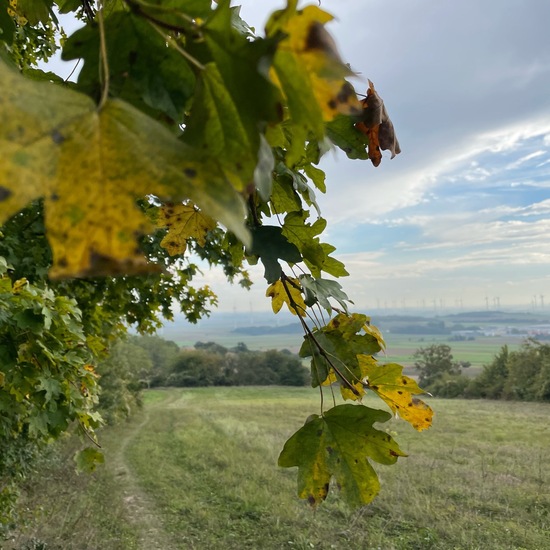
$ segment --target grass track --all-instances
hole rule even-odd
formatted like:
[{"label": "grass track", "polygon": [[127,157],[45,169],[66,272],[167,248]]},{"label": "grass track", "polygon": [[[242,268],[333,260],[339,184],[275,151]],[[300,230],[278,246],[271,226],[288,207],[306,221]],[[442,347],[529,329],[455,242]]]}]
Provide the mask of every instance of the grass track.
[{"label": "grass track", "polygon": [[[296,471],[278,469],[275,461],[285,439],[319,406],[315,393],[308,389],[288,388],[215,388],[187,390],[162,390],[146,392],[145,422],[137,417],[129,426],[120,426],[106,432],[104,439],[108,457],[125,445],[124,460],[141,491],[148,495],[150,510],[144,512],[160,524],[167,550],[178,549],[358,549],[409,550],[413,549],[470,550],[478,549],[547,550],[550,546],[550,474],[546,466],[550,442],[549,405],[483,401],[431,400],[437,414],[431,430],[418,434],[403,422],[394,421],[390,428],[409,457],[390,467],[375,465],[382,481],[382,492],[371,506],[350,512],[334,493],[325,505],[313,512],[295,497]],[[126,497],[116,477],[106,468],[85,491],[94,490],[117,518],[118,536],[103,528],[93,536],[94,546],[83,545],[78,521],[66,521],[78,543],[71,547],[66,536],[60,548],[98,549],[149,548],[135,531],[139,519],[119,503]],[[85,518],[87,526],[101,520],[97,509]],[[125,433],[141,423],[141,428],[124,443]],[[104,483],[111,483],[109,495],[100,494]],[[36,530],[36,535],[47,541],[47,533]],[[101,535],[110,542],[97,543]],[[381,403],[372,398],[372,407]],[[70,496],[70,487],[62,490]]]}]

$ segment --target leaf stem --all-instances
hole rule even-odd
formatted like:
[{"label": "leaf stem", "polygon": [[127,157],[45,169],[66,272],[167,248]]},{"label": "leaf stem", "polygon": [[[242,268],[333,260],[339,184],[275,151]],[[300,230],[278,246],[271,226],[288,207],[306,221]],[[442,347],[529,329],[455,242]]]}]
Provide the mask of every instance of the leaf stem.
[{"label": "leaf stem", "polygon": [[159,35],[163,37],[167,44],[173,48],[192,64],[200,70],[202,71],[205,70],[205,66],[202,64],[179,45],[175,38],[170,35],[165,33],[160,27],[160,26],[149,18],[148,17],[147,21],[151,26]]},{"label": "leaf stem", "polygon": [[98,109],[101,110],[105,104],[108,98],[110,82],[110,74],[108,62],[108,55],[106,43],[105,30],[103,15],[104,4],[102,0],[97,13],[97,16],[99,28],[100,44],[100,55],[101,59],[100,70],[100,79],[103,85],[101,98],[99,104]]},{"label": "leaf stem", "polygon": [[[324,358],[337,375],[339,376],[343,383],[352,393],[358,397],[362,397],[360,393],[335,365],[324,349],[320,344],[303,318],[299,314],[298,317],[306,334],[315,345],[318,350],[320,355]],[[291,283],[285,273],[281,271],[281,282],[282,282],[292,307],[297,311],[302,308],[296,304],[292,297],[289,289],[287,285]]]}]

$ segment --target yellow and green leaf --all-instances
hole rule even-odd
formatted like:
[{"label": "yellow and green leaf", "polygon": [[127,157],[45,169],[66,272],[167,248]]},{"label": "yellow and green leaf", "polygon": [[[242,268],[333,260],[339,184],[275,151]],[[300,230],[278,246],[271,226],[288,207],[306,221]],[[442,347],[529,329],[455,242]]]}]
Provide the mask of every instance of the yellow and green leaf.
[{"label": "yellow and green leaf", "polygon": [[169,229],[160,244],[167,250],[170,255],[180,255],[185,253],[188,239],[193,239],[201,246],[205,247],[207,234],[217,226],[216,222],[193,205],[194,204],[168,204],[160,207],[155,224],[159,227],[165,227]]},{"label": "yellow and green leaf", "polygon": [[366,387],[374,392],[386,402],[393,412],[412,425],[416,430],[421,431],[430,427],[432,422],[433,411],[427,404],[414,396],[427,393],[418,386],[415,380],[402,374],[403,366],[393,363],[380,365],[371,359],[358,356],[358,360],[366,383]]},{"label": "yellow and green leaf", "polygon": [[332,120],[338,114],[357,114],[361,112],[361,106],[353,88],[344,78],[353,74],[341,60],[333,40],[323,25],[334,18],[316,6],[307,6],[301,10],[297,10],[297,0],[290,0],[286,9],[275,12],[266,25],[266,33],[269,38],[279,35],[286,37],[281,41],[274,59],[274,80],[281,88],[287,100],[290,121],[294,135],[288,157],[288,164],[292,165],[299,160],[304,143],[311,133],[315,139],[322,140],[324,136],[324,121]]},{"label": "yellow and green leaf", "polygon": [[288,277],[284,283],[280,280],[277,281],[269,286],[266,292],[266,296],[272,298],[272,308],[274,313],[278,313],[285,303],[292,314],[305,317],[306,305],[304,301],[302,291],[298,279]]},{"label": "yellow and green leaf", "polygon": [[282,467],[298,467],[298,496],[314,506],[325,500],[328,494],[331,480],[334,477],[344,499],[350,506],[357,507],[367,504],[373,500],[380,488],[378,477],[371,464],[371,460],[383,464],[394,464],[398,458],[407,456],[399,447],[390,435],[373,427],[374,422],[385,422],[392,417],[389,413],[359,405],[348,405],[335,406],[322,416],[312,415],[303,427],[294,434],[286,443],[279,457],[278,464]]},{"label": "yellow and green leaf", "polygon": [[226,180],[214,159],[208,162],[192,148],[182,143],[160,124],[123,101],[110,99],[99,111],[89,97],[47,82],[30,81],[0,62],[0,117],[3,122],[0,132],[0,147],[3,152],[3,160],[0,166],[0,224],[35,198],[44,197],[47,233],[54,257],[54,264],[50,272],[51,277],[85,276],[150,271],[154,266],[147,265],[137,245],[137,238],[151,229],[148,221],[136,206],[136,199],[149,194],[165,199],[190,199],[206,213],[223,224],[245,242],[249,242],[249,234],[244,225],[244,205],[242,199]]}]

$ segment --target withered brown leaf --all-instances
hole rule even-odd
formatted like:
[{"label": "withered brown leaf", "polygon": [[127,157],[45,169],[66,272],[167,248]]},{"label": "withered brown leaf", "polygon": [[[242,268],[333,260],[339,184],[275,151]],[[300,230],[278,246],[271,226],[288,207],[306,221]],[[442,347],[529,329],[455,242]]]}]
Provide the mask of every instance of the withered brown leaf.
[{"label": "withered brown leaf", "polygon": [[379,165],[382,159],[382,155],[381,150],[387,150],[391,151],[391,159],[401,152],[400,146],[395,134],[394,126],[388,114],[383,101],[376,91],[372,82],[369,79],[369,85],[366,98],[361,101],[363,108],[363,112],[360,121],[355,124],[356,129],[368,136],[369,140],[368,151],[370,160],[375,167]]}]

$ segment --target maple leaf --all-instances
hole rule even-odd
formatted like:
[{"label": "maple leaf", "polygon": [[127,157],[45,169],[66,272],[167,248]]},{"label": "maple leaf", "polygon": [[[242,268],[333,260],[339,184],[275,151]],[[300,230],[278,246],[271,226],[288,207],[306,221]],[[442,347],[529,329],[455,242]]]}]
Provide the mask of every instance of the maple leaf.
[{"label": "maple leaf", "polygon": [[292,123],[294,136],[287,158],[289,166],[297,161],[301,155],[300,151],[310,132],[319,140],[323,139],[325,130],[323,120],[327,121],[339,114],[357,114],[361,112],[361,106],[352,87],[344,78],[353,74],[341,60],[333,40],[323,25],[333,19],[332,15],[315,6],[307,6],[303,9],[297,10],[297,0],[290,0],[286,9],[275,12],[266,25],[266,33],[269,38],[281,34],[286,37],[281,42],[274,58],[274,71],[272,75],[285,94]]},{"label": "maple leaf", "polygon": [[226,180],[215,161],[207,161],[192,148],[182,143],[161,125],[123,101],[109,99],[101,110],[86,96],[47,82],[30,81],[0,61],[0,148],[4,158],[0,168],[0,224],[34,198],[45,198],[46,228],[55,261],[49,276],[60,277],[143,272],[155,268],[147,263],[137,247],[137,237],[150,230],[149,222],[136,206],[135,199],[150,194],[166,199],[190,199],[208,215],[222,223],[242,240],[249,243],[249,235],[244,225],[244,205],[242,199]]},{"label": "maple leaf", "polygon": [[302,257],[297,247],[284,236],[280,227],[264,225],[252,229],[252,233],[253,241],[250,253],[258,256],[264,265],[265,270],[264,276],[268,283],[275,283],[281,276],[282,269],[278,259],[281,259],[292,264],[300,262]]},{"label": "maple leaf", "polygon": [[433,411],[425,402],[413,396],[425,393],[413,379],[402,374],[403,366],[393,363],[379,365],[373,358],[357,357],[366,381],[366,387],[376,393],[386,402],[393,412],[411,424],[418,432],[431,427]]},{"label": "maple leaf", "polygon": [[375,90],[373,83],[369,79],[369,87],[367,91],[367,97],[361,102],[363,106],[363,113],[361,117],[361,121],[357,122],[355,126],[359,131],[368,136],[369,141],[368,148],[368,155],[373,165],[376,167],[380,164],[382,157],[381,150],[391,150],[391,159],[401,152],[400,146],[396,137],[393,124],[388,114],[383,101]]},{"label": "maple leaf", "polygon": [[74,458],[76,465],[77,471],[85,473],[90,473],[96,470],[97,466],[104,463],[105,460],[103,452],[94,448],[89,447],[75,453]]},{"label": "maple leaf", "polygon": [[[381,347],[376,337],[365,331],[367,316],[355,313],[350,315],[339,313],[326,326],[306,337],[299,352],[300,357],[311,357],[312,386],[329,385],[336,381],[340,383],[342,395],[347,399],[360,399],[365,393],[362,380],[364,375],[357,358],[362,355],[370,356],[380,351]],[[325,353],[320,353],[319,346],[323,349]]]},{"label": "maple leaf", "polygon": [[278,461],[280,467],[298,467],[298,497],[306,499],[313,507],[326,499],[329,491],[330,481],[333,476],[346,502],[355,507],[370,503],[379,491],[380,485],[377,475],[369,460],[384,464],[394,464],[400,456],[406,456],[390,435],[373,427],[374,422],[385,422],[392,417],[388,412],[348,404],[334,407],[321,416],[312,415],[303,427],[298,430],[285,444]]},{"label": "maple leaf", "polygon": [[266,296],[272,298],[272,308],[274,313],[278,313],[281,309],[282,305],[286,303],[288,308],[292,314],[305,317],[306,305],[304,301],[301,288],[298,279],[286,277],[285,282],[279,280],[269,286],[266,292]]},{"label": "maple leaf", "polygon": [[282,233],[291,243],[295,244],[302,255],[304,261],[310,270],[313,276],[319,277],[322,270],[335,276],[344,276],[349,275],[343,264],[338,260],[329,256],[336,248],[326,243],[321,243],[317,235],[323,232],[326,226],[326,221],[322,218],[318,218],[313,224],[305,223],[309,216],[309,212],[305,211],[296,212],[292,211],[286,215],[282,229]]},{"label": "maple leaf", "polygon": [[310,275],[300,275],[300,282],[305,292],[305,304],[311,306],[318,302],[320,306],[327,310],[330,315],[332,312],[332,306],[328,298],[335,299],[347,314],[348,308],[346,302],[351,302],[347,295],[342,289],[341,285],[335,281],[319,278],[314,278]]},{"label": "maple leaf", "polygon": [[156,222],[157,227],[164,227],[168,228],[168,232],[159,244],[167,250],[170,255],[184,254],[187,246],[187,240],[191,238],[195,239],[200,246],[205,246],[207,233],[215,228],[217,224],[214,220],[200,211],[192,204],[173,204],[169,203],[159,208],[157,215]]}]

